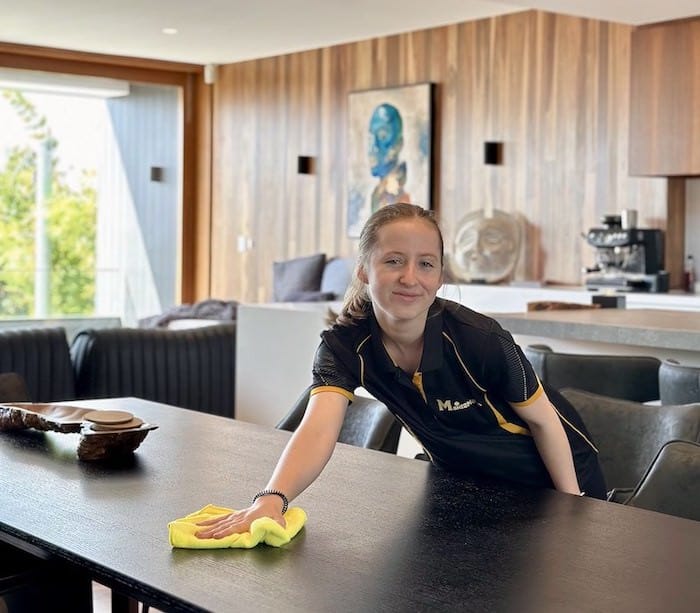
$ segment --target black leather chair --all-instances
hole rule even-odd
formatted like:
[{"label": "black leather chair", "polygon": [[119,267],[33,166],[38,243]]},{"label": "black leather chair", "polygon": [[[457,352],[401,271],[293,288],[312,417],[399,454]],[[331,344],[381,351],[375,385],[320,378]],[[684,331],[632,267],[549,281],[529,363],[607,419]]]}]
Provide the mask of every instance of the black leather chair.
[{"label": "black leather chair", "polygon": [[700,521],[700,444],[688,441],[676,440],[667,443],[661,448],[638,485],[625,504],[689,519]]},{"label": "black leather chair", "polygon": [[0,373],[16,373],[24,382],[28,396],[25,400],[36,402],[46,402],[75,399],[75,390],[73,370],[66,334],[64,328],[26,328],[28,329],[4,330],[0,332]]},{"label": "black leather chair", "polygon": [[611,498],[617,502],[624,501],[640,481],[658,450],[669,441],[677,439],[700,443],[700,404],[652,406],[591,393],[576,389],[564,389],[559,392],[574,406],[581,416],[599,450],[599,460],[609,490],[615,490]]},{"label": "black leather chair", "polygon": [[555,352],[547,345],[529,345],[524,350],[525,355],[542,381],[556,389],[575,388],[607,396],[639,402],[645,402],[659,399],[659,374],[660,360],[650,356],[596,355],[572,354]]},{"label": "black leather chair", "polygon": [[[360,447],[378,450],[390,453],[396,453],[401,429],[401,425],[394,417],[384,404],[377,400],[356,395],[354,400],[348,407],[343,425],[337,441]],[[302,394],[288,413],[277,423],[276,428],[291,431],[295,431],[302,419],[306,409],[311,388],[307,388]]]},{"label": "black leather chair", "polygon": [[700,367],[695,367],[682,365],[675,360],[667,359],[662,362],[659,371],[659,388],[661,404],[683,404],[700,402]]}]

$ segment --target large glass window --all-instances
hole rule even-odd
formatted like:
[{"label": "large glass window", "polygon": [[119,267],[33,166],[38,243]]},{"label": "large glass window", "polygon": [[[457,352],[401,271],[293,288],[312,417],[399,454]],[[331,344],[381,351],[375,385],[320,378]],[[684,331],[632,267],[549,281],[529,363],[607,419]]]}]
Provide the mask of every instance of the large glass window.
[{"label": "large glass window", "polygon": [[119,316],[125,325],[133,325],[141,318],[161,312],[175,303],[181,192],[181,103],[179,90],[173,87],[134,85],[127,86],[128,95],[105,97],[98,92],[74,93],[48,88],[49,92],[38,92],[31,86],[5,88],[0,73],[0,318],[17,317],[44,318],[78,315]]}]

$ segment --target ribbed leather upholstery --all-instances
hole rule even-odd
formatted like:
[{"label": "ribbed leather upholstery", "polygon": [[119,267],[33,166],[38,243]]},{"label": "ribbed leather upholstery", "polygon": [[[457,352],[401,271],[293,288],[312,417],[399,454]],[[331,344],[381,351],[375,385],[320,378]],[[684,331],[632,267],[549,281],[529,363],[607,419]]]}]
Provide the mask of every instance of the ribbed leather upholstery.
[{"label": "ribbed leather upholstery", "polygon": [[635,488],[659,449],[668,441],[678,439],[700,443],[700,404],[653,406],[604,396],[573,389],[564,389],[560,392],[578,411],[599,450],[599,460],[608,488]]},{"label": "ribbed leather upholstery", "polygon": [[607,396],[638,402],[645,402],[659,399],[659,369],[661,362],[656,357],[647,356],[574,354],[555,352],[546,345],[529,345],[523,351],[541,380],[556,389],[571,387]]},{"label": "ribbed leather upholstery", "polygon": [[99,398],[119,396],[133,396],[195,410],[230,417],[234,416],[235,370],[235,322],[199,328],[175,330],[118,328],[84,330],[75,337],[70,350],[75,370],[76,393],[79,398]]},{"label": "ribbed leather upholstery", "polygon": [[24,379],[31,401],[36,402],[46,402],[75,399],[75,390],[73,372],[65,330],[61,328],[30,328],[32,329],[3,330],[0,334],[0,372],[15,372]]},{"label": "ribbed leather upholstery", "polygon": [[[401,426],[384,404],[375,399],[355,395],[355,399],[348,407],[343,425],[339,434],[338,441],[346,444],[393,453],[397,452]],[[306,409],[311,388],[307,388],[299,398],[289,412],[277,423],[276,428],[291,431],[295,431],[302,419]]]},{"label": "ribbed leather upholstery", "polygon": [[661,365],[659,372],[659,383],[661,404],[682,404],[700,402],[700,367],[696,367],[683,365],[673,360],[667,359]]}]

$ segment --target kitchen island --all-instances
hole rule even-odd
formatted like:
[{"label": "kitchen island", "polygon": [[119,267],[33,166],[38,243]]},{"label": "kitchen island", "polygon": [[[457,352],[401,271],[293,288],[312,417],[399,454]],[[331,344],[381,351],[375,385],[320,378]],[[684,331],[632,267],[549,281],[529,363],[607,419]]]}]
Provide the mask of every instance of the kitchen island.
[{"label": "kitchen island", "polygon": [[687,365],[700,366],[700,312],[653,309],[601,309],[537,311],[522,313],[489,313],[509,332],[522,347],[532,344],[546,344],[556,351],[586,354],[606,354],[647,355],[663,360],[670,358]]},{"label": "kitchen island", "polygon": [[501,325],[512,333],[561,339],[590,341],[644,347],[663,350],[668,349],[700,352],[700,312],[653,309],[600,309],[538,311],[521,313],[497,313],[491,314]]}]

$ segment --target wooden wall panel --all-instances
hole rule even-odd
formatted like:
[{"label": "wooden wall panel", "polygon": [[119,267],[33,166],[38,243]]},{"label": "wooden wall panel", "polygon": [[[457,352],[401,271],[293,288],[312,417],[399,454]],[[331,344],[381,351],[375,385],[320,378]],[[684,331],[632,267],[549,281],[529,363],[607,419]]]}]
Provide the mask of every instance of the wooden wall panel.
[{"label": "wooden wall panel", "polygon": [[[488,205],[521,215],[527,236],[516,278],[580,285],[582,267],[593,262],[593,253],[580,236],[604,214],[636,207],[641,226],[666,228],[666,180],[628,177],[630,34],[629,26],[533,11],[526,12],[221,67],[214,96],[212,250],[212,295],[245,301],[267,300],[271,297],[272,261],[323,251],[330,255],[355,255],[356,241],[345,236],[347,98],[350,91],[431,81],[436,84],[435,139],[436,170],[434,203],[450,250],[458,221],[468,212]],[[483,163],[483,143],[492,140],[504,143],[504,164],[490,167]],[[297,156],[314,157],[315,174],[297,175]],[[253,248],[242,253],[237,250],[238,235],[253,239]]]},{"label": "wooden wall panel", "polygon": [[700,176],[700,115],[697,110],[700,105],[700,17],[640,27],[632,33],[634,60],[631,65],[631,88],[632,94],[631,123],[634,136],[630,148],[630,170],[636,175]]}]

